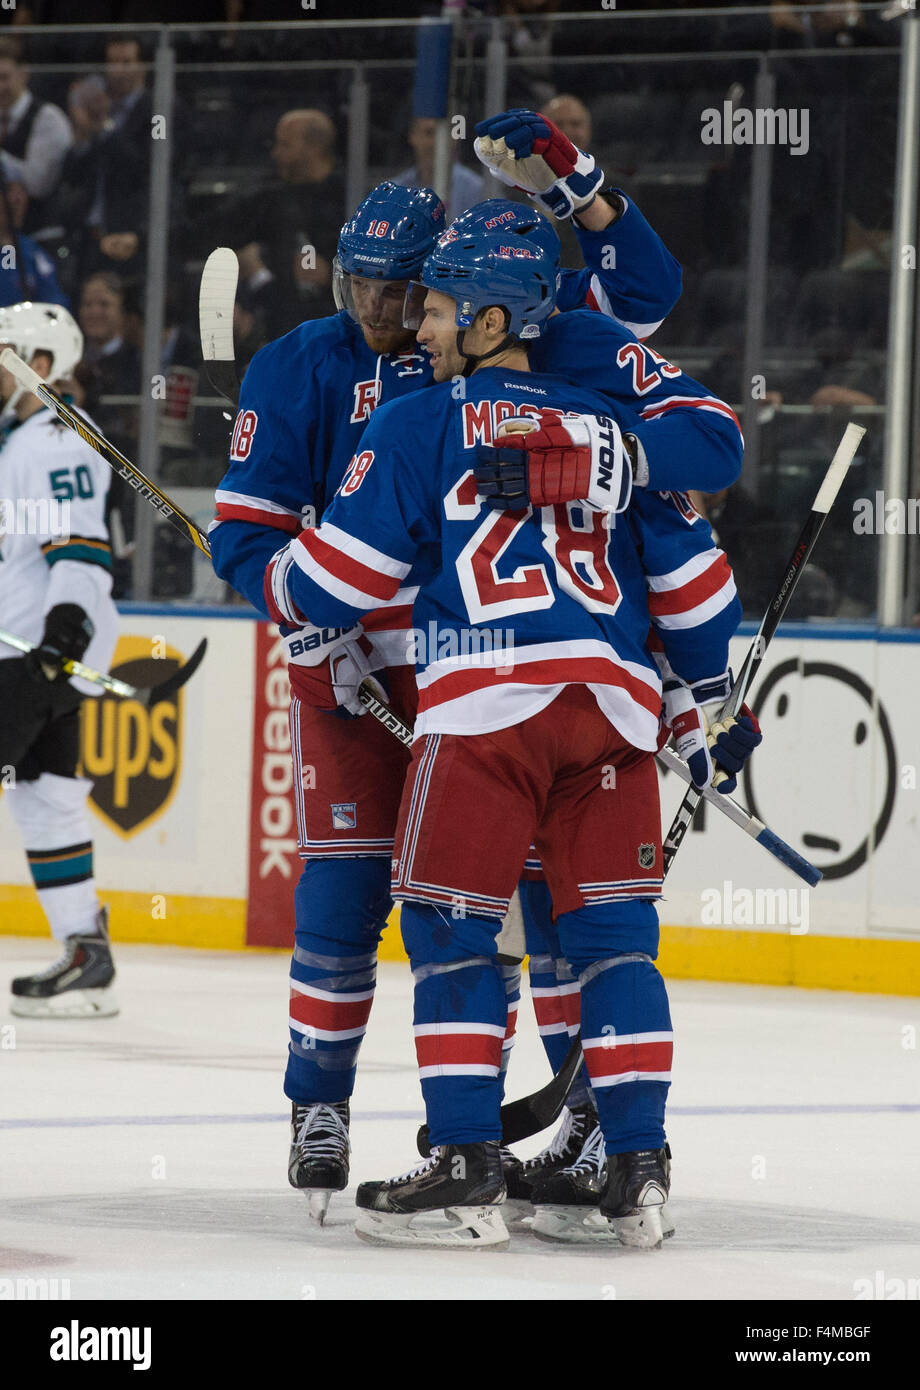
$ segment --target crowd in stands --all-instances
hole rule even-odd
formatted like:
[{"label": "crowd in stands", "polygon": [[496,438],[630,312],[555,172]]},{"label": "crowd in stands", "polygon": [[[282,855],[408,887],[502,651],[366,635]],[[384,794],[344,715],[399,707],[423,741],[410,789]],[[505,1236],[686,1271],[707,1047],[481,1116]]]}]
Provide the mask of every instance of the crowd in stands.
[{"label": "crowd in stands", "polygon": [[[741,145],[705,146],[700,139],[700,113],[709,107],[752,104],[755,62],[714,63],[718,51],[776,49],[777,102],[810,109],[809,157],[773,150],[768,311],[764,329],[764,474],[772,495],[806,485],[826,447],[828,411],[883,402],[897,85],[897,35],[856,0],[829,0],[822,13],[778,1],[761,13],[701,21],[686,13],[668,24],[639,15],[617,27],[616,56],[599,52],[598,21],[553,24],[553,16],[587,8],[561,0],[485,0],[474,6],[456,71],[458,102],[472,124],[481,114],[486,18],[501,14],[509,40],[508,103],[542,110],[605,167],[609,183],[633,197],[684,265],[684,294],[654,344],[733,403],[743,402],[750,388],[742,379],[752,150]],[[187,397],[210,394],[203,376],[197,393],[197,279],[212,246],[232,244],[241,263],[235,326],[241,367],[263,343],[306,319],[333,313],[332,262],[346,204],[348,105],[356,55],[367,61],[371,116],[368,187],[387,176],[407,185],[433,181],[435,121],[411,114],[415,32],[398,27],[323,31],[321,42],[270,27],[292,19],[289,0],[215,0],[195,7],[195,23],[213,20],[234,28],[176,35],[178,71],[171,154],[168,291],[161,368],[184,376]],[[131,0],[86,0],[76,21],[57,0],[20,0],[0,42],[0,305],[28,298],[68,304],[87,339],[77,389],[108,434],[127,452],[137,448],[137,407],[117,399],[140,391],[145,263],[149,223],[153,36],[132,34],[131,23],[184,21],[178,1],[158,0],[153,12]],[[166,458],[178,481],[213,485],[224,467],[225,425],[218,410],[199,410],[183,454],[175,438]],[[447,206],[451,218],[485,195],[470,133],[455,143]],[[336,0],[337,18],[417,17],[426,5]],[[741,495],[700,502],[727,527],[734,511],[782,529],[782,518]],[[80,23],[85,33],[63,35],[17,36],[17,24]],[[783,404],[818,408],[815,424],[774,413]],[[886,48],[854,75],[852,48]],[[572,229],[562,228],[564,264],[580,264]],[[853,571],[853,612],[867,592],[865,576]],[[130,500],[114,491],[130,543]],[[846,594],[826,599],[832,611],[848,611]],[[93,34],[98,24],[124,24],[123,32]],[[629,63],[634,52],[655,53],[649,63]],[[130,565],[121,568],[122,593],[130,591]],[[326,64],[307,70],[285,65],[306,60]],[[265,29],[235,28],[257,18]],[[666,8],[660,1],[630,11]]]}]

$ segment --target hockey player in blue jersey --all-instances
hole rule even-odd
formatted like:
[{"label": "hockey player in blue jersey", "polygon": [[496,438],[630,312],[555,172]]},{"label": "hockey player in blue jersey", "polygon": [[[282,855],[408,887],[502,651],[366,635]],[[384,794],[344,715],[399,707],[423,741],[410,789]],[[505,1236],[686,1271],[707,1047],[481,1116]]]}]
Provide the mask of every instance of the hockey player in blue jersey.
[{"label": "hockey player in blue jersey", "polygon": [[[669,1178],[663,1123],[672,1052],[665,985],[654,966],[658,925],[653,903],[661,887],[660,815],[652,754],[658,743],[661,692],[658,670],[646,646],[650,617],[634,529],[618,517],[630,498],[632,478],[619,427],[600,396],[528,370],[527,346],[539,337],[553,306],[559,241],[545,223],[503,213],[516,206],[495,200],[468,215],[467,235],[444,234],[421,272],[427,291],[419,340],[430,354],[438,387],[376,411],[338,494],[319,529],[306,531],[276,554],[265,575],[266,600],[275,620],[304,629],[308,623],[347,629],[414,577],[420,586],[412,617],[416,630],[454,638],[448,657],[439,643],[416,652],[420,699],[412,766],[402,800],[393,871],[393,895],[403,903],[401,928],[415,977],[415,1042],[434,1152],[405,1177],[360,1186],[358,1233],[378,1243],[501,1245],[508,1239],[499,1209],[506,1192],[499,1145],[500,1063],[508,1009],[494,939],[532,840],[543,855],[566,956],[581,975],[584,1044],[608,1154],[609,1174],[601,1209],[622,1241],[641,1246],[659,1245]],[[570,418],[601,417],[609,455],[609,508],[601,513],[582,502],[493,511],[476,491],[477,430],[515,417]],[[314,668],[312,697],[320,700],[336,678],[332,662]],[[486,628],[507,634],[498,651],[463,637]],[[446,1214],[446,1227],[413,1227],[416,1215]],[[600,773],[613,766],[617,775],[613,789]]]},{"label": "hockey player in blue jersey", "polygon": [[[347,1114],[357,1054],[373,995],[376,941],[390,907],[387,872],[406,753],[370,719],[344,723],[309,708],[297,689],[329,640],[336,642],[339,674],[386,667],[391,697],[409,719],[414,711],[414,679],[405,664],[413,594],[411,584],[363,624],[366,634],[327,634],[323,640],[286,631],[294,698],[292,704],[294,756],[316,768],[316,785],[304,791],[298,817],[305,871],[296,893],[298,948],[292,967],[291,1044],[285,1090],[294,1104],[295,1135],[290,1172],[293,1185],[327,1192],[347,1179]],[[401,324],[401,294],[431,247],[444,218],[433,192],[380,187],[343,229],[335,283],[344,310],[332,319],[309,323],[257,354],[246,376],[233,437],[230,467],[218,493],[217,521],[211,533],[215,568],[264,613],[262,573],[282,534],[316,522],[338,486],[375,406],[431,383],[431,367]],[[615,392],[634,395],[634,368],[641,352],[643,390],[655,364],[625,324],[646,332],[667,312],[679,286],[679,270],[634,206],[619,198],[620,218],[599,230],[578,232],[593,271],[563,274],[560,303],[573,306],[592,297],[623,322],[580,314],[607,323],[617,336],[596,349],[616,379]],[[684,417],[683,435],[698,438],[693,475],[681,474],[681,486],[724,486],[738,473],[741,439],[733,418],[700,408],[701,400],[717,405],[704,389],[678,374],[676,383],[659,376],[647,401],[682,395],[687,408],[656,420],[663,446],[649,448],[650,486],[674,486],[667,435],[678,415]],[[559,348],[553,370],[577,361],[572,344],[557,328],[561,317],[553,320]],[[615,212],[599,198],[599,208],[582,208],[581,219],[609,220]],[[352,806],[354,825],[335,824],[330,806]],[[603,270],[604,250],[616,249],[616,273]],[[343,678],[337,690],[354,708],[353,691]]]}]

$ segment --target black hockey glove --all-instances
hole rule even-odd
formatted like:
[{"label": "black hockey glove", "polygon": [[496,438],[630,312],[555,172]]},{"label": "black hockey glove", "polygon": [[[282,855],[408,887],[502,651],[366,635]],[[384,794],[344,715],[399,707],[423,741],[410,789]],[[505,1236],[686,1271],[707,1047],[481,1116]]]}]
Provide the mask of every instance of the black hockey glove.
[{"label": "black hockey glove", "polygon": [[66,682],[68,677],[62,668],[63,662],[69,660],[81,660],[95,632],[94,626],[85,610],[76,604],[64,603],[53,606],[46,615],[44,633],[40,644],[25,656],[26,669],[32,678],[41,684]]}]

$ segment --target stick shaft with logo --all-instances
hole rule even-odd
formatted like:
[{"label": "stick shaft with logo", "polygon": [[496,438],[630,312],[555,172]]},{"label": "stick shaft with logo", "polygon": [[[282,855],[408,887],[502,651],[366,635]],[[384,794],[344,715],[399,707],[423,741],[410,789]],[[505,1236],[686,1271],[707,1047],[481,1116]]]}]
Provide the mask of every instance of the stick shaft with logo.
[{"label": "stick shaft with logo", "polygon": [[[812,553],[827,517],[865,432],[865,428],[850,421],[846,428],[787,563],[730,695],[714,723],[737,714],[764,658],[768,645],[788,609],[797,584]],[[692,787],[684,796],[663,844],[663,871],[666,878],[676,853],[686,834],[703,793]]]}]

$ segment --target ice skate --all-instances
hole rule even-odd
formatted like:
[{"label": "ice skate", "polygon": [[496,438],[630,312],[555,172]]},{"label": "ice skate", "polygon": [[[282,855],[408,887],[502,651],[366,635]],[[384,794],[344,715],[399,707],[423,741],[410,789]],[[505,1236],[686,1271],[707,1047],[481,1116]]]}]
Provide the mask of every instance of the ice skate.
[{"label": "ice skate", "polygon": [[367,1243],[386,1246],[413,1246],[421,1248],[484,1249],[505,1249],[510,1239],[500,1210],[507,1194],[498,1142],[472,1144],[448,1145],[433,1149],[429,1157],[410,1171],[393,1179],[363,1183],[358,1187],[356,1234]]},{"label": "ice skate", "polygon": [[292,1139],[289,1160],[288,1174],[291,1185],[307,1195],[310,1218],[323,1226],[333,1192],[344,1190],[348,1184],[350,1147],[349,1132],[349,1100],[339,1102],[306,1104],[294,1102],[292,1106]]},{"label": "ice skate", "polygon": [[560,1126],[549,1145],[533,1158],[524,1162],[521,1178],[532,1189],[553,1173],[575,1162],[580,1155],[587,1139],[598,1123],[596,1110],[592,1103],[565,1109]]},{"label": "ice skate", "polygon": [[665,1210],[670,1184],[670,1151],[667,1145],[661,1149],[612,1155],[608,1157],[608,1182],[600,1203],[600,1214],[608,1219],[612,1230],[621,1244],[637,1248],[650,1249],[658,1248],[666,1237],[674,1232]]},{"label": "ice skate", "polygon": [[520,1231],[529,1229],[525,1222],[534,1215],[531,1186],[523,1177],[524,1163],[507,1148],[503,1146],[500,1151],[506,1187],[506,1197],[502,1209],[502,1216],[508,1231]]},{"label": "ice skate", "polygon": [[115,975],[108,934],[108,907],[102,907],[97,914],[95,932],[79,932],[65,938],[63,955],[45,971],[13,980],[10,1010],[14,1016],[40,1018],[94,1018],[114,1016],[120,1011],[111,985]]},{"label": "ice skate", "polygon": [[[534,1219],[530,1228],[537,1238],[545,1241],[575,1244],[619,1244],[620,1240],[607,1218],[598,1210],[608,1179],[608,1168],[602,1131],[598,1125],[590,1135],[581,1154],[574,1164],[558,1171],[533,1189]],[[665,1206],[661,1209],[662,1239],[672,1235],[675,1229]]]}]

